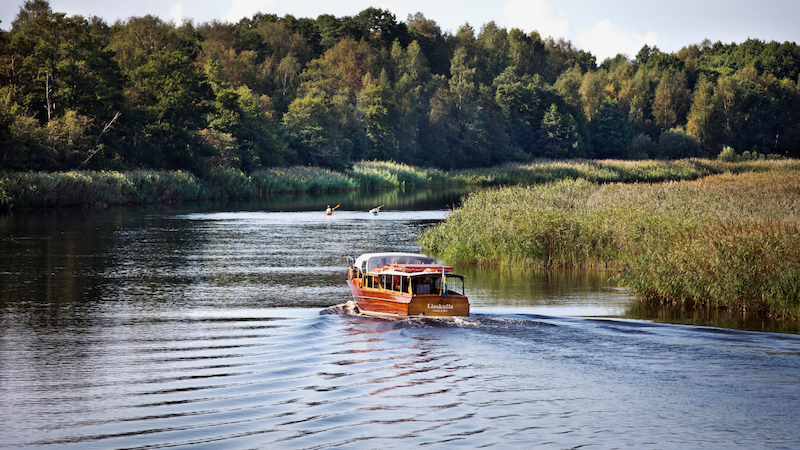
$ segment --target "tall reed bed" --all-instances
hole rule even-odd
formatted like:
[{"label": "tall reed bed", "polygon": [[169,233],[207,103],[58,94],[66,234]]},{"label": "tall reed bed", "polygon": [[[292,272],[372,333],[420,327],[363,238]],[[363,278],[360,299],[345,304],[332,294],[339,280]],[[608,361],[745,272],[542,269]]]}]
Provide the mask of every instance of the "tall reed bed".
[{"label": "tall reed bed", "polygon": [[583,179],[595,182],[656,182],[666,180],[696,179],[710,174],[756,172],[775,170],[800,171],[800,160],[728,162],[691,159],[678,161],[627,161],[605,160],[542,161],[483,169],[445,172],[437,169],[415,167],[395,162],[368,161],[355,164],[353,168],[343,173],[317,167],[286,167],[262,169],[249,174],[233,168],[212,168],[197,176],[187,171],[155,171],[151,170],[120,172],[103,171],[99,172],[79,171],[56,173],[24,172],[20,173],[0,172],[0,210],[21,207],[72,206],[96,206],[121,204],[188,201],[215,198],[250,198],[260,195],[291,192],[325,192],[375,188],[393,188],[409,186],[534,184],[566,179]]},{"label": "tall reed bed", "polygon": [[23,207],[76,206],[88,206],[92,207],[124,204],[197,200],[210,195],[206,185],[192,174],[184,171],[138,171],[125,173],[109,171],[74,171],[60,173],[26,172],[4,173],[0,178],[6,198],[7,209],[12,206]]},{"label": "tall reed bed", "polygon": [[692,180],[714,174],[728,173],[761,172],[779,168],[800,170],[800,160],[768,160],[741,162],[731,162],[697,159],[679,160],[650,160],[636,161],[614,160],[573,160],[559,161],[541,160],[530,163],[509,164],[490,168],[474,169],[448,172],[447,176],[465,184],[497,185],[516,184],[537,184],[569,178],[575,179],[579,178],[601,183],[618,182],[657,182],[673,180]]},{"label": "tall reed bed", "polygon": [[472,194],[441,224],[428,230],[420,239],[422,247],[451,261],[545,269],[581,267],[608,267],[617,271],[616,279],[644,301],[695,307],[715,307],[762,312],[778,317],[799,317],[800,309],[800,173],[792,167],[767,172],[713,175],[699,180],[650,184],[598,184],[585,180],[564,180],[529,187],[515,186]]},{"label": "tall reed bed", "polygon": [[261,169],[252,173],[251,178],[256,190],[263,194],[289,192],[322,192],[346,190],[356,188],[357,184],[347,175],[327,169],[316,167],[297,166],[295,167],[288,167]]},{"label": "tall reed bed", "polygon": [[355,164],[349,174],[359,187],[389,187],[422,186],[437,184],[453,184],[453,179],[444,172],[437,169],[415,167],[391,161],[363,161]]}]

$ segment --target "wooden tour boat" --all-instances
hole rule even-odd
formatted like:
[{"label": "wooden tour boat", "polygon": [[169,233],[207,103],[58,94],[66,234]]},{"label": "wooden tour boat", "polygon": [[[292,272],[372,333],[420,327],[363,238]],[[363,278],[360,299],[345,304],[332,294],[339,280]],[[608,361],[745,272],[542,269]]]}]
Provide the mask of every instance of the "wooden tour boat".
[{"label": "wooden tour boat", "polygon": [[396,318],[420,317],[469,316],[469,303],[464,290],[464,277],[453,273],[453,268],[436,263],[435,259],[422,254],[406,253],[370,253],[359,256],[348,270],[348,284],[360,312],[366,315]]}]

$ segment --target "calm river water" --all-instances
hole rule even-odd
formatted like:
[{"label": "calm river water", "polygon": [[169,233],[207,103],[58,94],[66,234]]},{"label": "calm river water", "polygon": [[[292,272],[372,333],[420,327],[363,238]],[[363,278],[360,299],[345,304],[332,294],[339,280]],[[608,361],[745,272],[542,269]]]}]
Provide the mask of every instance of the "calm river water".
[{"label": "calm river water", "polygon": [[[444,191],[285,198],[236,205],[214,204],[172,207],[28,211],[0,217],[0,448],[91,449],[261,449],[552,448],[800,448],[797,406],[800,402],[800,335],[669,324],[627,318],[630,300],[624,291],[607,283],[605,274],[567,274],[526,277],[464,267],[473,314],[464,319],[385,321],[339,313],[350,297],[345,281],[347,257],[370,251],[419,251],[415,236],[424,228],[441,220],[461,193]],[[387,206],[377,218],[364,212],[381,202]],[[332,217],[321,213],[327,203],[342,205]]]}]

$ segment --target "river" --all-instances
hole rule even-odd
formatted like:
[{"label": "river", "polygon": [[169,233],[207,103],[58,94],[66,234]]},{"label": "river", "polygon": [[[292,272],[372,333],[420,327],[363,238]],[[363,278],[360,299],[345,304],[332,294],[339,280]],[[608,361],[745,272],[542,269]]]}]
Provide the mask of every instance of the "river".
[{"label": "river", "polygon": [[[70,209],[23,211],[0,218],[0,448],[91,449],[268,449],[543,448],[800,448],[796,408],[800,401],[800,335],[681,324],[631,318],[631,298],[601,273],[522,275],[462,266],[473,311],[468,318],[391,321],[347,315],[343,307],[350,295],[345,283],[347,258],[370,251],[418,251],[417,233],[443,219],[463,192],[442,190],[285,197],[251,202],[118,208],[101,211]],[[321,213],[326,204],[341,205],[331,217]],[[382,202],[386,208],[376,217],[365,212]]]}]

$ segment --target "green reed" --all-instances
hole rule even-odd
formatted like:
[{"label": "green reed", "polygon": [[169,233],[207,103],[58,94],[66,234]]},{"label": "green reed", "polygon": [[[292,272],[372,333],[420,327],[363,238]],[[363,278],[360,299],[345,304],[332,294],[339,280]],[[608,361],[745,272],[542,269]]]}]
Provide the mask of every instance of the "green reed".
[{"label": "green reed", "polygon": [[196,200],[209,197],[210,193],[207,186],[198,178],[190,173],[182,171],[137,171],[124,173],[111,171],[73,171],[60,173],[28,172],[2,173],[0,180],[4,187],[7,209],[12,206],[25,207],[77,206],[100,207],[112,205],[159,202],[172,202]]},{"label": "green reed", "polygon": [[451,178],[446,174],[438,169],[424,168],[419,168],[392,161],[363,161],[355,164],[348,173],[355,181],[359,187],[389,187],[422,186],[438,184],[453,184]]},{"label": "green reed", "polygon": [[728,162],[713,160],[688,159],[677,161],[630,161],[602,160],[538,161],[527,164],[516,164],[490,168],[444,172],[437,169],[415,167],[395,162],[368,161],[357,163],[349,170],[343,173],[324,168],[299,166],[261,169],[248,174],[234,168],[213,168],[205,170],[200,176],[184,171],[162,171],[148,170],[121,172],[105,171],[78,171],[58,173],[26,172],[0,172],[0,211],[13,207],[84,206],[92,207],[121,204],[189,201],[216,198],[249,198],[277,193],[298,192],[328,192],[381,187],[389,188],[410,186],[539,184],[567,179],[583,179],[599,183],[622,182],[626,183],[697,179],[712,174],[800,170],[800,160]]},{"label": "green reed", "polygon": [[318,192],[341,191],[356,188],[357,184],[348,176],[328,169],[316,167],[297,166],[295,167],[286,167],[261,169],[252,173],[251,178],[257,191],[263,194],[293,192]]},{"label": "green reed", "polygon": [[240,170],[232,168],[212,168],[204,175],[203,180],[208,184],[211,191],[211,196],[217,198],[248,198],[255,197],[257,193],[257,188],[251,177]]},{"label": "green reed", "polygon": [[532,184],[548,182],[569,178],[575,179],[580,178],[600,183],[619,182],[657,182],[673,180],[691,180],[714,174],[752,172],[761,172],[781,168],[800,170],[800,160],[767,160],[740,162],[729,162],[694,158],[681,160],[648,160],[636,161],[614,160],[571,160],[559,161],[541,160],[530,163],[519,163],[487,168],[447,172],[447,177],[458,178],[459,182],[465,184],[497,185],[512,184]]},{"label": "green reed", "polygon": [[620,284],[629,287],[636,296],[646,301],[689,306],[707,306],[760,312],[782,317],[798,317],[800,311],[800,225],[800,174],[794,166],[769,171],[714,175],[693,181],[655,183],[600,184],[584,180],[563,180],[539,185],[506,187],[473,194],[440,225],[428,229],[419,240],[422,247],[450,261],[541,269],[585,267],[613,268]]}]

